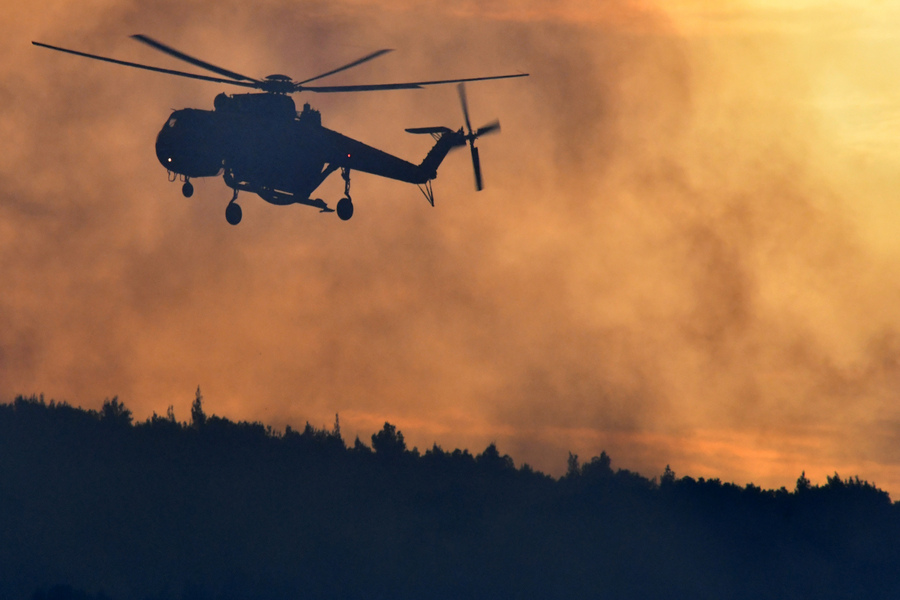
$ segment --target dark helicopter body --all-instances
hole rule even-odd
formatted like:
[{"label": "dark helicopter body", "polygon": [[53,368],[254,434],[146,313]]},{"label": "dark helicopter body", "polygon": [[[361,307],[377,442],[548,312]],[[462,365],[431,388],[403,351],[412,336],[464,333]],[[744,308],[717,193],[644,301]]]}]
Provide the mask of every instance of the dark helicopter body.
[{"label": "dark helicopter body", "polygon": [[445,131],[421,165],[416,165],[322,126],[320,113],[306,104],[302,112],[297,113],[292,99],[287,96],[271,94],[246,94],[231,96],[220,94],[214,102],[215,110],[184,109],[173,112],[157,137],[156,152],[160,163],[169,171],[186,179],[224,175],[225,182],[231,189],[253,192],[272,204],[284,205],[296,203],[312,205],[328,210],[324,202],[309,198],[328,175],[339,169],[361,171],[415,184],[424,184],[435,178],[438,166],[451,148],[466,144],[463,132]]},{"label": "dark helicopter body", "polygon": [[[226,220],[234,225],[241,221],[241,208],[235,201],[240,190],[250,192],[275,205],[302,204],[318,208],[323,212],[333,212],[323,200],[311,198],[313,193],[329,175],[339,170],[345,182],[345,194],[336,207],[339,218],[346,220],[352,216],[353,207],[349,192],[351,169],[418,185],[433,206],[431,182],[437,175],[437,169],[451,149],[468,144],[471,148],[477,190],[482,188],[480,164],[474,141],[480,136],[500,129],[497,122],[473,131],[470,124],[463,82],[525,76],[525,74],[409,83],[313,87],[304,84],[355,66],[388,52],[381,50],[339,68],[301,82],[295,82],[283,75],[274,75],[261,80],[252,79],[189,56],[142,35],[134,38],[174,57],[226,77],[212,77],[122,61],[34,42],[38,46],[113,63],[185,77],[259,89],[264,92],[231,95],[219,94],[214,100],[214,110],[182,109],[172,113],[157,136],[155,153],[173,181],[179,177],[184,183],[181,191],[187,198],[193,194],[192,178],[223,176],[226,185],[235,191],[226,209]],[[421,163],[417,165],[326,128],[321,124],[321,114],[306,104],[298,114],[294,101],[288,94],[303,91],[340,92],[407,89],[457,82],[468,134],[463,128],[431,127],[406,130],[412,133],[429,133],[437,141]]]}]

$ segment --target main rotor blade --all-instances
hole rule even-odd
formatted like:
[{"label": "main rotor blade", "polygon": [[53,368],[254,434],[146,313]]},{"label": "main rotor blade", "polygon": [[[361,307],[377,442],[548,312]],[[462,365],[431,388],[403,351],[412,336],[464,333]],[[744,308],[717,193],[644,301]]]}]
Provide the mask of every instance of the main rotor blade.
[{"label": "main rotor blade", "polygon": [[329,93],[346,92],[391,90],[418,89],[425,86],[491,80],[524,77],[530,75],[526,73],[518,74],[458,79],[424,81],[403,83],[359,85],[329,86],[308,86],[298,85],[295,91],[299,92],[304,91],[309,91],[319,93]]},{"label": "main rotor blade", "polygon": [[448,133],[453,131],[450,128],[442,126],[437,126],[433,127],[407,128],[404,131],[415,134],[431,134]]},{"label": "main rotor blade", "polygon": [[316,76],[297,83],[296,86],[301,86],[306,83],[320,79],[354,67],[359,65],[392,51],[392,49],[381,49],[357,60],[322,74]]},{"label": "main rotor blade", "polygon": [[258,84],[262,82],[246,76],[217,66],[207,62],[188,55],[168,46],[149,37],[141,34],[136,34],[131,36],[134,39],[146,44],[155,49],[188,63],[235,80],[250,81]]},{"label": "main rotor blade", "polygon": [[475,179],[476,192],[483,190],[483,185],[482,174],[479,155],[478,148],[471,144],[471,150]]},{"label": "main rotor blade", "polygon": [[[465,121],[466,128],[469,135],[472,135],[473,131],[471,125],[469,115],[467,99],[464,83],[459,83],[457,87],[460,100]],[[473,152],[473,161],[475,156]]]},{"label": "main rotor blade", "polygon": [[172,75],[200,80],[241,86],[254,88],[258,86],[255,83],[212,77],[145,65],[82,52],[54,46],[34,41],[31,41],[33,45],[75,55],[116,64]]}]

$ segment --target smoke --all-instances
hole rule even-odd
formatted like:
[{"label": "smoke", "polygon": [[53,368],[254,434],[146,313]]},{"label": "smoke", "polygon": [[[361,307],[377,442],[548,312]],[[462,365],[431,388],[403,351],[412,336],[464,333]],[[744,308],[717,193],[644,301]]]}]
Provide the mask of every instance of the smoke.
[{"label": "smoke", "polygon": [[[858,212],[860,178],[820,110],[813,108],[826,68],[813,59],[826,40],[740,30],[700,35],[650,3],[477,3],[410,2],[386,8],[363,2],[168,3],[151,7],[108,1],[83,11],[66,4],[14,9],[15,34],[3,42],[4,155],[0,161],[0,396],[37,392],[91,407],[116,394],[141,418],[172,405],[183,419],[199,382],[211,412],[274,424],[330,424],[338,411],[345,435],[367,439],[386,419],[400,426],[411,445],[482,448],[493,440],[515,459],[558,474],[569,450],[588,458],[606,448],[618,465],[654,475],[669,462],[679,473],[789,486],[804,468],[812,478],[838,470],[897,486],[895,405],[899,354],[894,249],[870,244]],[[175,69],[190,69],[127,38],[140,31],[211,62],[251,76],[311,77],[381,47],[397,51],[332,80],[361,83],[531,72],[529,79],[469,85],[470,110],[476,127],[499,116],[504,132],[479,140],[487,189],[476,195],[467,152],[451,153],[434,185],[438,205],[432,210],[413,187],[358,173],[351,178],[357,213],[347,224],[304,207],[273,207],[243,193],[244,222],[232,229],[222,215],[231,192],[218,180],[197,180],[195,197],[184,200],[157,163],[152,143],[170,108],[210,108],[218,86],[107,65],[34,48],[30,39]],[[401,132],[406,127],[463,123],[453,86],[418,91],[299,97],[321,109],[326,126],[416,162],[428,151],[428,140]],[[332,205],[344,190],[336,177],[317,193]],[[865,188],[874,197],[886,192],[870,181]]]}]

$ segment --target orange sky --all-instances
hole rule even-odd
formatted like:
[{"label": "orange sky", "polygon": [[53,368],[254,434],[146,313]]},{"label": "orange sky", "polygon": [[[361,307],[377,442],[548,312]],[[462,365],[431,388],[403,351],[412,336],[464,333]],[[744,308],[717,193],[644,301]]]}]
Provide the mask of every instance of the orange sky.
[{"label": "orange sky", "polygon": [[[607,2],[463,2],[409,1],[384,10],[369,2],[155,3],[145,9],[119,0],[79,3],[41,1],[0,7],[12,33],[0,41],[0,140],[0,399],[36,392],[91,408],[116,394],[142,419],[171,405],[183,420],[199,383],[210,412],[277,425],[330,425],[339,411],[344,435],[366,439],[388,419],[415,445],[480,450],[493,440],[516,460],[559,475],[570,450],[587,459],[605,449],[617,465],[654,477],[669,463],[678,474],[792,488],[802,469],[816,483],[835,471],[871,480],[896,496],[900,491],[898,381],[900,374],[899,188],[900,97],[893,66],[900,57],[900,11],[880,2]],[[438,204],[432,210],[414,187],[359,174],[352,177],[356,214],[348,224],[303,207],[274,207],[243,193],[244,222],[232,229],[223,218],[230,192],[220,180],[197,180],[195,197],[185,200],[155,159],[152,141],[172,108],[210,108],[218,86],[96,63],[35,48],[31,39],[179,69],[183,67],[128,38],[139,31],[238,72],[308,77],[381,47],[398,51],[332,80],[353,83],[529,71],[530,79],[469,86],[470,109],[477,125],[500,117],[504,131],[479,143],[487,188],[476,195],[466,153],[451,154],[434,184]],[[300,96],[321,110],[325,125],[418,163],[429,140],[403,133],[403,127],[461,123],[456,91],[450,88],[378,94]],[[333,204],[343,190],[336,176],[319,194]]]}]

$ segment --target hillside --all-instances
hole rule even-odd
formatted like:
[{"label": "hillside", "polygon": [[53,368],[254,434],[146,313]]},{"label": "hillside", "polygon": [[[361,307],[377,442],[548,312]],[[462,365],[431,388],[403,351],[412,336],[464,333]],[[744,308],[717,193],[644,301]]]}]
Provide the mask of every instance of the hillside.
[{"label": "hillside", "polygon": [[334,598],[813,598],[900,598],[900,509],[886,493],[857,478],[830,477],[826,486],[813,486],[802,476],[794,490],[769,490],[665,473],[656,480],[613,467],[606,453],[582,464],[570,456],[568,473],[559,480],[520,466],[492,445],[481,452],[407,449],[402,433],[387,423],[366,442],[344,443],[337,425],[330,431],[313,428],[275,432],[258,423],[236,423],[203,413],[199,394],[189,423],[178,423],[171,414],[135,424],[128,409],[114,398],[95,412],[22,396],[0,407],[0,598],[79,598],[123,600]]}]

